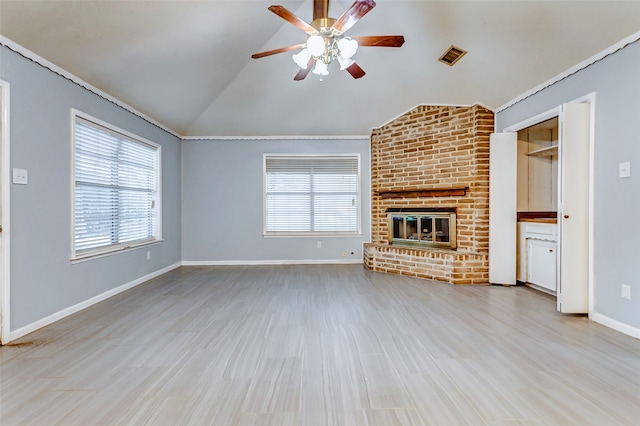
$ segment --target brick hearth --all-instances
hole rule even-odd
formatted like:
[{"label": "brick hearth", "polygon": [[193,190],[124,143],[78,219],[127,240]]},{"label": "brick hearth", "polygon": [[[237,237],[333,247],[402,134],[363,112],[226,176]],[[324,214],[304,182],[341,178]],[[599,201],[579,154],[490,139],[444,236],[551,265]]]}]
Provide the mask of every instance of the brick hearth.
[{"label": "brick hearth", "polygon": [[[471,107],[433,106],[420,106],[382,127],[373,130],[371,137],[372,197],[372,242],[364,244],[364,264],[372,270],[440,280],[456,284],[486,284],[488,280],[489,157],[489,136],[494,126],[494,114],[483,107],[476,105]],[[387,208],[455,208],[457,213],[457,250],[434,249],[390,245],[387,239]]]}]

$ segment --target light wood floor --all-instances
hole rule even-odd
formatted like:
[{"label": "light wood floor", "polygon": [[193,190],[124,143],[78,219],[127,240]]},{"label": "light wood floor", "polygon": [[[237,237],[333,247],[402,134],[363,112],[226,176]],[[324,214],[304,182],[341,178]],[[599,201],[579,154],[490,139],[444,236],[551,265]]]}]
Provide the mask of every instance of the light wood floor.
[{"label": "light wood floor", "polygon": [[579,317],[558,315],[554,298],[527,288],[457,286],[366,271],[359,265],[331,266],[183,267],[45,328],[0,349],[0,425],[118,425],[122,424],[191,425],[569,425],[640,425],[640,341]]}]

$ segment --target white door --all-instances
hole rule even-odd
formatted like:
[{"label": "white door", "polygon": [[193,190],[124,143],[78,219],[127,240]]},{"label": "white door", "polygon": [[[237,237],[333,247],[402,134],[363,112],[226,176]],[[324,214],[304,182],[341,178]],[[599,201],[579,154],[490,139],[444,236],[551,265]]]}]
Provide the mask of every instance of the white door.
[{"label": "white door", "polygon": [[557,310],[564,313],[588,313],[589,305],[589,183],[590,135],[590,103],[569,103],[561,106],[559,129],[559,172],[558,217],[560,238],[559,239],[559,257]]},{"label": "white door", "polygon": [[516,207],[517,199],[517,133],[492,133],[490,137],[489,228],[489,282],[493,284],[516,285],[516,239],[517,217]]}]

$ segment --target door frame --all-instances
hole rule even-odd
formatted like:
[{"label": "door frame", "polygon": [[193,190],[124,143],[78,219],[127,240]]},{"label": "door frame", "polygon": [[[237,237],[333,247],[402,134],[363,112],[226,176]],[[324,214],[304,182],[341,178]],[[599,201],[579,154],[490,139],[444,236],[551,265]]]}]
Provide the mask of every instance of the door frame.
[{"label": "door frame", "polygon": [[[594,162],[595,128],[596,93],[592,92],[581,97],[562,103],[586,103],[590,104],[589,155],[588,201],[588,295],[589,299],[588,304],[588,317],[591,319],[594,312],[594,261],[594,173]],[[516,132],[552,118],[560,116],[561,109],[561,105],[560,105],[517,123],[503,129],[502,132]]]},{"label": "door frame", "polygon": [[9,116],[10,90],[9,83],[0,79],[0,148],[1,152],[0,175],[0,194],[2,206],[0,210],[0,223],[2,226],[2,232],[0,238],[0,344],[7,344],[11,339],[10,316],[10,123]]}]

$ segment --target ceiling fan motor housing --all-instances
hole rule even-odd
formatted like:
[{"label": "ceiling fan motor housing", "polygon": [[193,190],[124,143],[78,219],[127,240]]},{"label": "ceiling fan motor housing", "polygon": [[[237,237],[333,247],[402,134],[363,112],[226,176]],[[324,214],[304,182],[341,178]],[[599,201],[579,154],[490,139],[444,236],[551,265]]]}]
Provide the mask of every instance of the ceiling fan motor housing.
[{"label": "ceiling fan motor housing", "polygon": [[310,25],[316,29],[320,33],[323,35],[327,35],[333,32],[331,26],[336,22],[336,19],[328,17],[323,18],[319,18],[314,20]]}]

